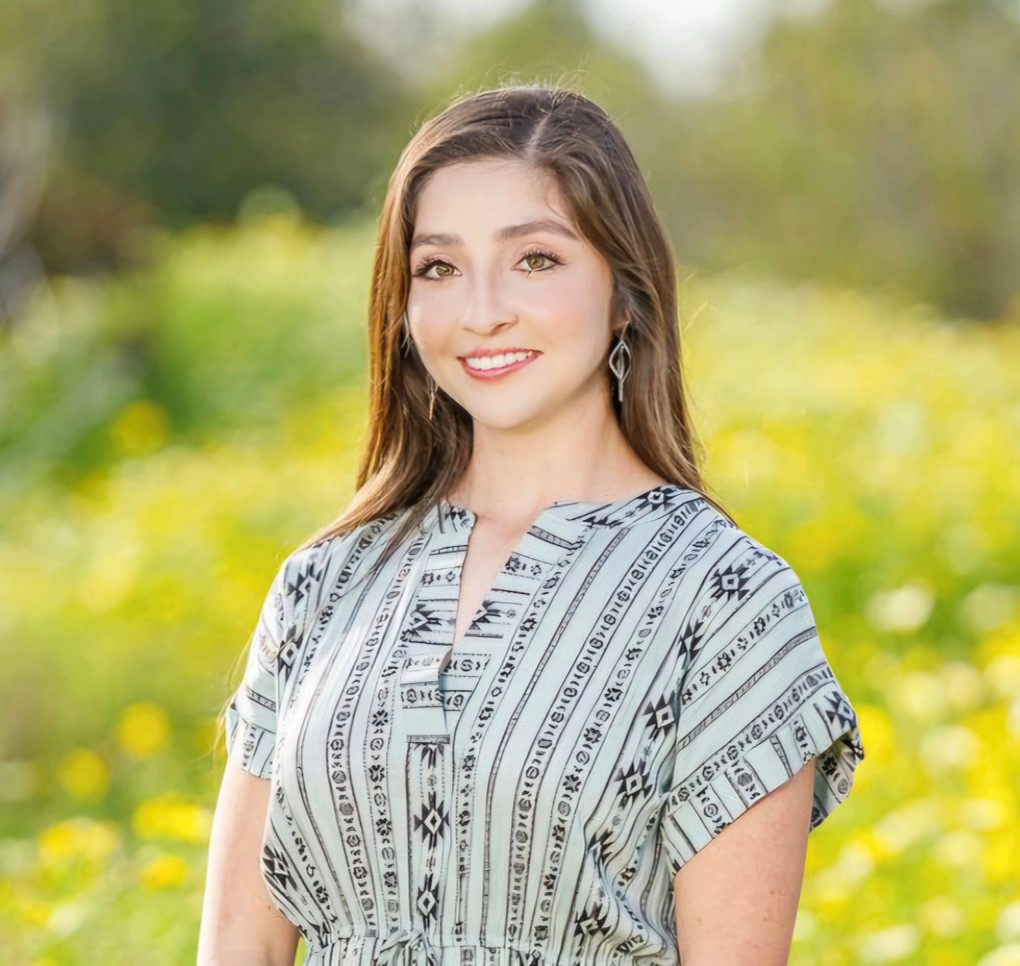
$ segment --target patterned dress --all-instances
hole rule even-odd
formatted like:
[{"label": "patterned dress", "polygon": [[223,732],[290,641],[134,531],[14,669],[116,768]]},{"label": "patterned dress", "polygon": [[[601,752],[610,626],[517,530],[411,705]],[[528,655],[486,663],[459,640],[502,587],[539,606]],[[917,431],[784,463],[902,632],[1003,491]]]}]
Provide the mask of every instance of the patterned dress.
[{"label": "patterned dress", "polygon": [[560,502],[543,509],[508,558],[456,648],[453,639],[462,565],[475,518],[471,511],[442,500],[381,570],[368,571],[403,515],[394,513],[286,558],[274,579],[255,630],[244,676],[227,712],[228,754],[247,771],[272,782],[261,867],[274,901],[307,940],[306,966],[576,964],[678,964],[673,879],[680,867],[748,808],[811,761],[814,772],[813,829],[847,796],[864,752],[855,712],[823,653],[805,591],[790,565],[733,524],[693,490],[666,483],[631,498],[606,503]]}]

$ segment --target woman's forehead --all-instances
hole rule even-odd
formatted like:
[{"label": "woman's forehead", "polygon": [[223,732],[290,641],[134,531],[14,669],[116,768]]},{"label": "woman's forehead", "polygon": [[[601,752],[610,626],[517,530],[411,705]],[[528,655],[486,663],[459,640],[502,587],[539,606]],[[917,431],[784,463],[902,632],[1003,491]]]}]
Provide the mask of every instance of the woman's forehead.
[{"label": "woman's forehead", "polygon": [[434,171],[419,194],[414,214],[415,228],[430,232],[443,232],[454,219],[485,224],[497,222],[504,224],[547,220],[575,226],[569,205],[564,198],[554,175],[549,171],[512,159],[481,159],[447,165]]}]

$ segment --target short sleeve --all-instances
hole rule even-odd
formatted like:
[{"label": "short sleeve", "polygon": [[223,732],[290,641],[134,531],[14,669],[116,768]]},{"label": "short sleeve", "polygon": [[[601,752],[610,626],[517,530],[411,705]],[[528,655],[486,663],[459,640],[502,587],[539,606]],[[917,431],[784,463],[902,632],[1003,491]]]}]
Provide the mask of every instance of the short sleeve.
[{"label": "short sleeve", "polygon": [[271,778],[276,732],[278,698],[277,687],[277,667],[285,637],[285,597],[287,560],[280,567],[265,598],[250,644],[243,679],[226,707],[226,739],[228,756],[249,773],[262,778]]},{"label": "short sleeve", "polygon": [[809,828],[815,829],[850,792],[855,768],[865,758],[856,714],[823,652],[810,605],[798,576],[784,560],[743,533],[714,565],[679,638],[676,728],[671,786],[660,831],[673,874],[735,819],[810,763],[814,770],[814,794]]}]

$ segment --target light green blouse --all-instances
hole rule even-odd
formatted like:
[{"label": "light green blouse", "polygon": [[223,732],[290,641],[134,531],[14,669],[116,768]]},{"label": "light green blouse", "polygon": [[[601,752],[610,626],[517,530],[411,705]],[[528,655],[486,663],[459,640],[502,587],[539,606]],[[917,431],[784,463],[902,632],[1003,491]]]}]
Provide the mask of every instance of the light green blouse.
[{"label": "light green blouse", "polygon": [[808,764],[814,769],[813,829],[848,795],[863,750],[857,717],[823,653],[805,591],[790,565],[730,522],[695,491],[668,483],[631,498],[608,503],[560,502],[544,509],[509,557],[455,652],[452,648],[461,569],[475,516],[442,500],[374,577],[367,570],[403,517],[396,513],[286,558],[271,585],[256,630],[244,678],[228,709],[229,753],[244,769],[273,783],[261,866],[274,900],[307,940],[307,966],[386,964],[677,964],[673,879],[680,867],[748,808]]}]

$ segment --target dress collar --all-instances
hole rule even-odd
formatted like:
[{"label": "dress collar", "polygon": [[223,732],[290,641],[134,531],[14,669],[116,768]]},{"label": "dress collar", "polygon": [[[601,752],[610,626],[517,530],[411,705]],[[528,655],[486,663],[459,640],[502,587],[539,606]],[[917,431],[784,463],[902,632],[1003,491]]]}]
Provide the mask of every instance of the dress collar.
[{"label": "dress collar", "polygon": [[[558,529],[564,524],[568,532],[595,527],[612,528],[660,520],[668,516],[684,503],[703,497],[699,492],[676,484],[668,483],[658,485],[639,494],[611,501],[560,501],[542,508],[531,527]],[[470,532],[476,521],[476,515],[468,508],[456,505],[442,497],[430,511],[429,520],[437,524],[441,530],[451,529],[456,532]]]}]

